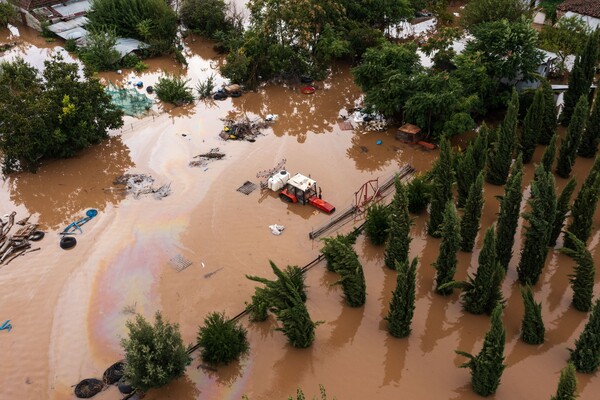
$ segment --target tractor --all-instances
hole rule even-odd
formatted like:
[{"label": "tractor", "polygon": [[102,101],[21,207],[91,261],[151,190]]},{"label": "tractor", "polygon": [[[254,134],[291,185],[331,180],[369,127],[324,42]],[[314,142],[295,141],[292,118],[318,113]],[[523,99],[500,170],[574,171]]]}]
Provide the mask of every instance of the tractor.
[{"label": "tractor", "polygon": [[283,169],[278,172],[273,174],[268,178],[266,187],[271,190],[279,193],[279,197],[284,201],[290,203],[299,203],[303,205],[309,204],[326,213],[330,214],[335,211],[335,207],[322,199],[321,190],[318,186],[316,181],[301,174],[297,174],[292,177],[288,171]]}]

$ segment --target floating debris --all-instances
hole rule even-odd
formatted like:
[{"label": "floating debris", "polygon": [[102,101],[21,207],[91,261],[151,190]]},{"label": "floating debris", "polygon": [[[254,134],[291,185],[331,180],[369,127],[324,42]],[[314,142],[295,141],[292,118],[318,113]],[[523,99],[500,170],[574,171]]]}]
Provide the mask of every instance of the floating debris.
[{"label": "floating debris", "polygon": [[273,225],[269,225],[269,227],[268,227],[273,235],[281,235],[283,231],[286,228],[282,225],[275,224]]},{"label": "floating debris", "polygon": [[272,118],[267,121],[259,118],[255,120],[250,120],[247,116],[236,120],[226,119],[222,119],[225,123],[225,125],[219,136],[225,140],[246,140],[252,142],[254,142],[257,136],[261,134],[261,130],[270,126],[270,123],[274,122],[277,118]]},{"label": "floating debris", "polygon": [[189,162],[189,167],[203,167],[207,165],[209,160],[219,160],[226,156],[224,153],[221,153],[219,148],[212,148],[208,153],[200,154],[193,157],[199,159]]},{"label": "floating debris", "polygon": [[16,233],[9,235],[9,233],[15,224],[16,211],[11,213],[0,218],[0,264],[8,264],[17,257],[35,251],[40,250],[40,248],[31,249],[31,245],[30,241],[38,241],[44,238],[45,232],[38,230],[38,224],[27,223],[28,217],[17,222],[23,225]]},{"label": "floating debris", "polygon": [[205,277],[206,279],[211,277],[224,268],[225,267],[221,267],[216,270],[211,272],[204,275],[204,279]]},{"label": "floating debris", "polygon": [[237,191],[238,191],[247,195],[248,195],[252,192],[257,188],[257,185],[256,184],[249,181],[246,181],[243,185],[238,188]]},{"label": "floating debris", "polygon": [[142,195],[149,194],[153,194],[155,198],[159,200],[170,195],[171,193],[170,183],[157,187],[153,186],[154,180],[152,176],[144,174],[125,174],[116,178],[113,182],[114,185],[124,185],[124,188],[106,188],[103,190],[124,190],[128,193],[133,195],[136,199]]},{"label": "floating debris", "polygon": [[180,272],[184,270],[193,264],[193,262],[184,258],[181,254],[176,255],[176,256],[169,260],[169,264],[178,272]]}]

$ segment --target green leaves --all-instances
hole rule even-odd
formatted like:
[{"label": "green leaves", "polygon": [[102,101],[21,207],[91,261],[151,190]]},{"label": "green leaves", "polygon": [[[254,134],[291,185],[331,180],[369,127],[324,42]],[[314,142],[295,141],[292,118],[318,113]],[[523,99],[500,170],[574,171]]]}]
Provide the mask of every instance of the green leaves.
[{"label": "green leaves", "polygon": [[569,177],[576,159],[577,151],[580,145],[583,133],[587,122],[588,110],[588,103],[586,95],[582,95],[578,101],[569,124],[566,137],[561,142],[557,163],[556,174],[565,179]]},{"label": "green leaves", "polygon": [[570,360],[574,365],[577,371],[583,373],[594,373],[600,365],[600,335],[597,334],[600,332],[600,300],[596,300],[589,319],[579,337],[576,341],[574,350],[569,349],[571,353]]},{"label": "green leaves", "polygon": [[533,294],[530,286],[526,285],[525,287],[521,287],[521,294],[523,299],[525,311],[521,326],[521,340],[526,343],[536,345],[544,342],[545,332],[544,324],[542,318],[541,307],[541,303],[536,303],[533,297]]},{"label": "green leaves", "polygon": [[390,205],[388,238],[387,238],[384,256],[384,260],[387,267],[391,269],[396,269],[396,262],[404,263],[408,261],[408,256],[411,239],[410,232],[411,224],[411,220],[408,209],[408,198],[405,185],[396,177],[395,184],[395,195]]},{"label": "green leaves", "polygon": [[435,279],[436,285],[436,293],[443,295],[448,295],[452,293],[452,287],[444,286],[446,284],[453,281],[454,275],[456,271],[457,259],[456,254],[460,245],[460,222],[455,208],[451,201],[447,201],[443,217],[443,222],[438,230],[442,238],[440,245],[440,251],[437,259],[433,266],[436,270],[436,275]]},{"label": "green leaves", "polygon": [[180,75],[167,75],[169,74],[159,77],[158,82],[155,86],[155,90],[157,95],[160,100],[176,105],[180,105],[193,102],[194,98],[191,88],[186,85],[191,79],[185,79]]},{"label": "green leaves", "polygon": [[560,251],[577,261],[573,274],[569,275],[571,285],[573,292],[573,305],[576,310],[583,312],[591,311],[594,286],[595,274],[595,269],[593,257],[583,242],[570,232],[564,234],[569,238],[572,248],[563,247]]},{"label": "green leaves", "polygon": [[411,330],[411,324],[414,312],[415,304],[416,268],[418,261],[415,257],[409,266],[408,260],[400,262],[396,261],[397,279],[397,284],[396,288],[393,292],[388,315],[385,319],[388,323],[388,330],[392,336],[400,338],[408,336]]},{"label": "green leaves", "polygon": [[249,345],[246,336],[248,332],[235,321],[227,320],[224,313],[213,312],[207,315],[204,320],[204,326],[200,327],[197,340],[202,349],[201,353],[203,360],[212,364],[226,364],[238,358],[239,356],[248,351]]}]

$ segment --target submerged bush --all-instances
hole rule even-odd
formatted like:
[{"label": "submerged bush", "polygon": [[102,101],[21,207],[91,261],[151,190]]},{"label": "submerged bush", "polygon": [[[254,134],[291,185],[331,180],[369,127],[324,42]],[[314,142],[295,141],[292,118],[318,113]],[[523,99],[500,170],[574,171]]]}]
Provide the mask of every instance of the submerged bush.
[{"label": "submerged bush", "polygon": [[430,186],[425,176],[423,175],[417,175],[407,184],[408,204],[408,208],[411,213],[416,214],[420,214],[425,211],[430,201]]},{"label": "submerged bush", "polygon": [[374,245],[383,245],[387,238],[389,225],[389,212],[384,205],[376,204],[368,208],[364,229],[367,236]]},{"label": "submerged bush", "polygon": [[194,97],[192,93],[192,89],[187,86],[189,79],[185,79],[180,75],[176,76],[167,74],[159,78],[158,82],[155,86],[155,90],[157,95],[160,100],[176,105],[180,105],[193,102],[194,101]]},{"label": "submerged bush", "polygon": [[203,360],[212,364],[226,364],[236,359],[250,348],[247,339],[247,331],[234,321],[226,319],[224,313],[213,312],[207,315],[204,320],[204,326],[200,327],[197,339],[199,344],[202,348],[201,355]]}]

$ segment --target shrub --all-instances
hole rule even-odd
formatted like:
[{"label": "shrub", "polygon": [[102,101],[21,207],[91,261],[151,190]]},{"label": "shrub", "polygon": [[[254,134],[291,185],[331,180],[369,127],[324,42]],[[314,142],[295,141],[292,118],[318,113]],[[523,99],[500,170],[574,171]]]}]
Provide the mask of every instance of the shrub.
[{"label": "shrub", "polygon": [[380,245],[384,244],[387,238],[389,225],[389,211],[383,204],[376,204],[369,207],[367,211],[367,215],[364,228],[366,235],[374,245]]},{"label": "shrub", "polygon": [[188,28],[200,34],[209,38],[214,38],[217,32],[224,32],[230,29],[231,25],[228,21],[226,15],[227,4],[222,0],[183,0],[181,6],[179,14],[182,21]]},{"label": "shrub", "polygon": [[414,214],[420,214],[427,209],[430,201],[430,186],[425,176],[423,175],[417,175],[407,184],[408,206],[409,211]]},{"label": "shrub", "polygon": [[215,82],[215,78],[214,74],[211,74],[206,80],[197,82],[196,90],[200,99],[204,99],[210,97],[216,85]]},{"label": "shrub", "polygon": [[0,28],[6,27],[9,23],[14,21],[18,18],[18,13],[12,5],[8,3],[0,2]]},{"label": "shrub", "polygon": [[187,85],[190,79],[184,79],[181,75],[177,76],[167,74],[159,78],[158,82],[155,86],[155,90],[157,95],[160,100],[176,105],[180,105],[193,102],[194,98],[192,91]]},{"label": "shrub", "polygon": [[121,61],[120,53],[113,47],[116,45],[117,38],[114,30],[100,31],[93,31],[93,30],[88,33],[86,44],[80,49],[79,54],[80,57],[87,67],[94,71],[104,71],[116,69]]},{"label": "shrub", "polygon": [[203,360],[212,364],[226,364],[236,359],[241,355],[248,351],[249,347],[246,330],[234,321],[227,320],[224,313],[213,312],[207,315],[204,320],[204,326],[200,327],[197,339],[198,343],[202,348],[201,355]]},{"label": "shrub", "polygon": [[147,64],[140,60],[135,64],[134,68],[137,73],[140,73],[145,71],[149,68],[148,64]]}]

